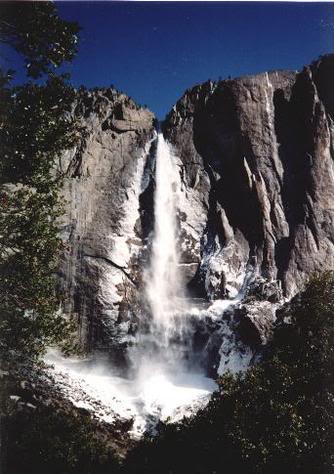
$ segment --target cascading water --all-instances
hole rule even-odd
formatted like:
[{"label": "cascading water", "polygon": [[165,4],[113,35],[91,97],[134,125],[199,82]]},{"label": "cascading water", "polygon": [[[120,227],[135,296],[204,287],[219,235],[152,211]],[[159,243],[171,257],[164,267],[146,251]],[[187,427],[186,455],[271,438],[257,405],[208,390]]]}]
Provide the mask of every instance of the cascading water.
[{"label": "cascading water", "polygon": [[175,158],[168,143],[164,139],[163,135],[159,133],[157,139],[155,174],[154,214],[154,228],[150,262],[145,274],[145,291],[150,311],[149,323],[139,325],[135,345],[129,349],[129,357],[135,374],[141,379],[145,379],[148,373],[168,374],[173,376],[184,369],[185,354],[191,341],[188,336],[190,327],[187,323],[187,305],[182,277],[179,267],[179,241],[177,220],[180,179]]},{"label": "cascading water", "polygon": [[175,329],[172,316],[178,308],[182,294],[182,283],[178,266],[179,261],[177,239],[177,200],[179,188],[178,183],[179,177],[172,153],[162,134],[159,134],[157,140],[156,167],[156,186],[154,202],[154,236],[152,246],[151,264],[146,279],[146,290],[151,309],[154,324],[167,333],[167,339],[163,342],[168,343],[168,335]]},{"label": "cascading water", "polygon": [[[193,411],[193,405],[206,403],[210,393],[217,387],[212,380],[205,377],[191,358],[193,331],[189,317],[191,312],[185,294],[179,267],[179,242],[177,217],[180,194],[180,179],[176,159],[162,134],[158,134],[156,153],[154,209],[154,228],[149,265],[144,275],[145,285],[145,295],[149,308],[149,318],[139,325],[134,342],[128,349],[129,362],[132,368],[130,378],[123,378],[111,373],[112,368],[100,362],[89,369],[83,365],[53,358],[61,372],[66,372],[75,383],[73,393],[69,390],[72,400],[76,399],[76,394],[82,390],[87,396],[86,409],[92,399],[101,401],[106,414],[109,408],[123,417],[126,416],[134,420],[132,433],[135,437],[147,430],[152,430],[158,421],[168,419],[176,420]],[[102,419],[109,420],[111,416],[108,414]],[[79,394],[79,406],[83,406]]]},{"label": "cascading water", "polygon": [[[162,134],[159,134],[157,140],[155,179],[156,185],[154,199],[154,230],[150,263],[145,276],[145,282],[146,294],[151,314],[148,339],[153,345],[155,361],[170,367],[176,363],[180,364],[182,342],[186,335],[185,308],[185,299],[183,282],[178,266],[179,260],[177,222],[177,204],[179,193],[179,176],[174,157]],[[143,341],[146,337],[142,337],[140,342],[146,352],[151,352]]]},{"label": "cascading water", "polygon": [[189,405],[202,396],[206,396],[214,389],[215,384],[196,369],[195,364],[189,363],[189,355],[192,343],[193,329],[188,318],[189,310],[179,265],[179,241],[177,217],[180,194],[180,177],[177,167],[176,159],[162,134],[158,134],[157,142],[155,172],[154,227],[150,263],[145,274],[145,291],[150,310],[149,324],[139,326],[135,345],[129,349],[130,360],[134,369],[135,384],[139,391],[138,401],[142,414],[148,418],[163,419],[172,415],[179,406]]}]

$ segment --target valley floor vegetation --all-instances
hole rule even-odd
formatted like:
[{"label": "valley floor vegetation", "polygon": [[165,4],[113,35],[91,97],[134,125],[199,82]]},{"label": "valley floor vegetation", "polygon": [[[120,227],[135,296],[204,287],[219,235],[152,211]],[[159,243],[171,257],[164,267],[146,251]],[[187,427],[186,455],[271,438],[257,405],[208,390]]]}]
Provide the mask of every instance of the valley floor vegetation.
[{"label": "valley floor vegetation", "polygon": [[[1,389],[0,393],[1,451],[1,472],[13,474],[72,474],[119,473],[128,474],[212,474],[217,473],[264,474],[329,474],[334,472],[334,392],[333,387],[334,349],[334,273],[313,276],[303,291],[279,312],[273,339],[263,356],[262,362],[237,375],[226,374],[219,379],[219,390],[215,392],[209,404],[195,416],[173,425],[160,424],[157,436],[145,438],[136,444],[127,440],[125,427],[117,427],[112,431],[100,426],[83,410],[73,410],[60,402],[44,403],[42,395],[23,379],[26,367],[39,361],[46,345],[61,342],[71,329],[58,313],[59,299],[56,289],[55,271],[62,244],[57,234],[57,220],[61,214],[60,190],[61,177],[54,174],[54,165],[62,150],[73,146],[81,133],[77,125],[69,116],[75,92],[65,76],[56,74],[56,67],[73,58],[76,52],[79,29],[77,24],[60,20],[53,2],[2,2],[0,8],[0,41],[15,49],[25,60],[27,83],[14,87],[11,82],[14,72],[2,70],[0,80],[1,107],[0,112],[0,202],[0,333]],[[117,436],[128,444],[126,449],[113,439]]]}]

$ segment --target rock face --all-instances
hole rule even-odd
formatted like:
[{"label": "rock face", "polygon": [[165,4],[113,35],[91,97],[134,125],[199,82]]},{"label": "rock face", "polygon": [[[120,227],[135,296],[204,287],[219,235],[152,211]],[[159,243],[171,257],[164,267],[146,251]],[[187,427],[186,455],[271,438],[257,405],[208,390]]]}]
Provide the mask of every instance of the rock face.
[{"label": "rock face", "polygon": [[[164,135],[172,146],[180,174],[181,190],[179,214],[182,255],[180,267],[194,296],[212,300],[244,295],[244,299],[226,313],[218,305],[209,312],[210,327],[198,325],[198,338],[207,348],[218,372],[235,366],[236,352],[241,356],[241,366],[249,364],[270,337],[277,303],[296,294],[312,271],[334,268],[334,172],[333,168],[334,58],[332,54],[322,58],[299,72],[273,72],[215,83],[210,81],[188,90],[172,109],[162,126]],[[143,308],[143,271],[149,252],[150,233],[153,227],[154,155],[154,118],[152,113],[135,105],[128,97],[111,89],[79,92],[73,112],[87,129],[80,146],[64,155],[59,166],[65,175],[64,196],[67,201],[62,233],[67,249],[63,255],[60,272],[60,288],[64,294],[64,312],[77,316],[80,323],[81,339],[86,348],[121,350],[134,333]]]},{"label": "rock face", "polygon": [[64,296],[64,312],[78,318],[81,334],[81,341],[87,349],[109,345],[111,339],[117,340],[117,327],[125,326],[128,331],[140,281],[140,260],[145,244],[145,217],[140,210],[140,201],[145,195],[145,189],[150,181],[144,177],[149,176],[150,146],[154,133],[153,114],[146,109],[139,108],[126,96],[112,89],[91,91],[79,91],[77,100],[73,107],[73,115],[78,118],[85,129],[80,146],[74,150],[70,150],[63,156],[59,166],[65,176],[64,182],[65,214],[61,227],[61,234],[66,246],[60,269],[60,289]]},{"label": "rock face", "polygon": [[[215,298],[233,294],[255,276],[264,277],[268,282],[277,280],[282,285],[283,295],[289,297],[297,292],[312,271],[334,268],[334,205],[333,142],[334,92],[331,84],[334,79],[334,55],[329,55],[306,67],[299,73],[279,71],[215,83],[210,81],[188,90],[172,109],[164,123],[164,134],[174,147],[175,153],[180,159],[180,167],[186,204],[183,216],[183,230],[189,241],[185,254],[185,260],[192,253],[194,263],[200,262],[195,273],[189,281],[189,286],[198,294]],[[200,246],[195,247],[194,242],[201,242]]]}]

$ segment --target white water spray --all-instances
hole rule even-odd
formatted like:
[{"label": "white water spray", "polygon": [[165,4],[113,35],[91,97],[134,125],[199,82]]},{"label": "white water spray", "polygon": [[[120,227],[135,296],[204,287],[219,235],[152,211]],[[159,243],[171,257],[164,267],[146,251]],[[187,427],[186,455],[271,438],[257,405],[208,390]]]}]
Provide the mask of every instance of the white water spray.
[{"label": "white water spray", "polygon": [[136,344],[129,349],[128,353],[132,367],[132,371],[139,381],[145,380],[154,373],[158,376],[166,374],[173,376],[182,370],[183,364],[191,337],[188,337],[189,327],[187,319],[187,307],[183,283],[179,266],[179,250],[180,246],[178,232],[177,217],[180,188],[180,177],[177,169],[176,158],[173,154],[169,145],[164,139],[162,134],[158,134],[157,141],[155,173],[154,216],[154,228],[150,261],[144,277],[146,297],[149,305],[150,319],[139,326],[136,336]]},{"label": "white water spray", "polygon": [[152,314],[152,322],[154,327],[165,336],[161,343],[168,344],[168,338],[179,329],[174,317],[182,312],[183,290],[182,280],[178,266],[179,261],[178,248],[177,215],[177,202],[179,195],[179,176],[176,166],[175,159],[168,144],[160,133],[157,140],[156,165],[156,185],[154,201],[154,236],[152,244],[152,253],[150,267],[146,277],[146,291]]}]

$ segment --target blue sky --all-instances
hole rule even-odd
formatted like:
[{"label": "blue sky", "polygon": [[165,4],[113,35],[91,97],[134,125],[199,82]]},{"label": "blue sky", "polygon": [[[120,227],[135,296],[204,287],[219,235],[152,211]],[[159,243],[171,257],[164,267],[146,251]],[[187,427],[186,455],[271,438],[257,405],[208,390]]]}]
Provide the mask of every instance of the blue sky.
[{"label": "blue sky", "polygon": [[232,77],[275,69],[299,69],[321,54],[334,52],[334,3],[286,3],[180,2],[67,2],[56,2],[62,18],[78,21],[82,28],[79,54],[69,68],[74,85],[84,84],[89,87],[114,85],[135,99],[138,103],[145,104],[161,119],[187,88],[208,79]]}]

